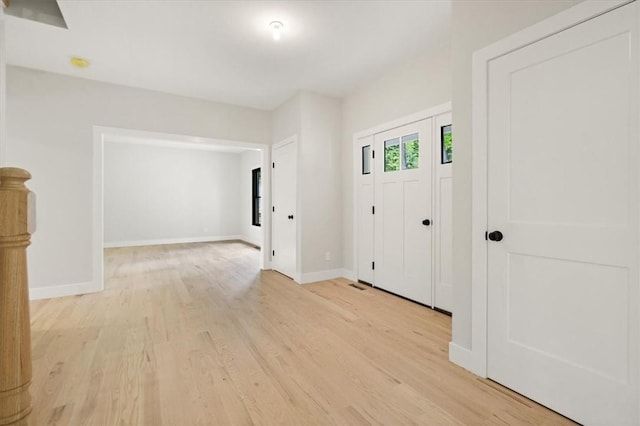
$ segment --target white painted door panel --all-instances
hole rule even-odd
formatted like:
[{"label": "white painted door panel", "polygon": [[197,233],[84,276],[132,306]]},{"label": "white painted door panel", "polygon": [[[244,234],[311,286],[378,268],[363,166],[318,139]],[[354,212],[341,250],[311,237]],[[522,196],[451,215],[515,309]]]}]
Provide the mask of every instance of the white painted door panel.
[{"label": "white painted door panel", "polygon": [[359,152],[360,158],[357,181],[359,186],[358,191],[358,219],[357,223],[358,231],[358,279],[370,284],[374,284],[374,271],[372,265],[374,258],[374,216],[372,210],[374,203],[374,178],[373,161],[374,139],[372,135],[359,140]]},{"label": "white painted door panel", "polygon": [[434,286],[434,306],[452,313],[452,278],[453,270],[452,237],[453,228],[452,223],[452,163],[443,158],[442,145],[443,132],[450,131],[452,120],[452,114],[448,113],[434,117],[434,144],[435,148],[434,169],[434,229],[435,233]]},{"label": "white painted door panel", "polygon": [[493,60],[489,65],[488,228],[504,233],[503,241],[488,241],[488,376],[580,422],[588,424],[638,424],[638,300],[638,79],[637,6],[633,3]]},{"label": "white painted door panel", "polygon": [[[432,228],[421,223],[426,219],[433,221],[431,207],[431,178],[432,150],[431,119],[427,119],[375,135],[376,160],[375,165],[375,189],[376,211],[374,216],[375,228],[375,285],[384,289],[427,305],[432,305],[431,271],[432,253]],[[399,138],[399,144],[403,144],[402,138],[411,139],[408,135],[418,135],[419,159],[416,168],[404,169],[402,165],[396,171],[385,171],[385,142]]]},{"label": "white painted door panel", "polygon": [[297,266],[297,220],[296,216],[297,196],[297,142],[293,141],[272,149],[273,166],[272,170],[273,182],[273,202],[274,210],[272,214],[273,230],[273,269],[292,278],[296,278]]}]

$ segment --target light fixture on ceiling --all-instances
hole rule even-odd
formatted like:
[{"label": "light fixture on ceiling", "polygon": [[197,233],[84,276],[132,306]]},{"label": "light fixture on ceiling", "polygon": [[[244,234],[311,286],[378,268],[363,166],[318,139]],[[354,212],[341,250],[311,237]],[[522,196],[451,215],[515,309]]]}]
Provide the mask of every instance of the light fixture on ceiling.
[{"label": "light fixture on ceiling", "polygon": [[86,68],[89,66],[89,62],[87,59],[79,57],[71,57],[70,59],[70,63],[74,66],[78,68]]},{"label": "light fixture on ceiling", "polygon": [[280,40],[282,35],[282,31],[284,27],[283,23],[279,21],[272,21],[269,25],[272,31],[272,37],[274,41],[276,41]]}]

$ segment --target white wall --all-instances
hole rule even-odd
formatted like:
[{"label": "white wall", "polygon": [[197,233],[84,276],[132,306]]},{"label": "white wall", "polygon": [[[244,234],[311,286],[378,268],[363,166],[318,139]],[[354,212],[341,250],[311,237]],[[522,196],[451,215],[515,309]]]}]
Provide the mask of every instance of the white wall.
[{"label": "white wall", "polygon": [[6,133],[6,75],[5,52],[5,42],[4,3],[0,1],[0,166],[6,165],[5,156],[5,152],[4,154],[6,139],[5,140]]},{"label": "white wall", "polygon": [[299,92],[272,111],[271,130],[272,143],[278,143],[294,135],[300,135],[302,123],[301,100],[302,97],[301,92]]},{"label": "white wall", "polygon": [[342,234],[343,246],[342,250],[344,267],[349,270],[353,270],[353,213],[354,209],[353,166],[353,134],[398,118],[451,101],[451,67],[449,45],[442,45],[409,62],[398,65],[376,81],[344,99],[343,104],[342,145],[343,227]]},{"label": "white wall", "polygon": [[33,176],[30,186],[38,198],[38,228],[29,251],[30,286],[35,289],[68,285],[75,285],[74,289],[96,283],[92,254],[95,236],[93,232],[93,125],[268,144],[270,138],[270,112],[193,99],[14,67],[7,67],[7,113],[8,131],[6,149],[8,163],[29,170]]},{"label": "white wall", "polygon": [[471,345],[471,100],[471,56],[473,52],[494,42],[578,3],[578,0],[499,0],[465,1],[459,0],[453,2],[452,16],[453,112],[453,129],[454,151],[453,174],[453,227],[454,231],[453,250],[454,265],[453,310],[453,342],[461,347],[469,349]]},{"label": "white wall", "polygon": [[298,93],[274,110],[272,118],[272,135],[274,144],[294,135],[298,135],[298,189],[300,210],[297,215],[300,245],[298,249],[300,270],[302,283],[342,275],[342,208],[341,183],[342,167],[340,143],[342,100],[306,91]]},{"label": "white wall", "polygon": [[342,167],[340,143],[342,100],[304,91],[301,95],[301,106],[302,122],[298,153],[300,164],[299,182],[301,186],[302,254],[301,268],[303,281],[316,280],[310,274],[341,269],[343,264],[342,255]]},{"label": "white wall", "polygon": [[266,206],[262,203],[262,211],[263,221],[262,226],[256,226],[252,225],[252,171],[257,168],[262,168],[262,154],[258,151],[253,151],[249,150],[240,154],[240,164],[238,177],[240,187],[239,191],[240,199],[240,212],[239,214],[241,239],[262,248],[263,242],[262,228],[269,225],[265,223],[265,210]]},{"label": "white wall", "polygon": [[236,239],[240,236],[241,195],[240,168],[240,154],[135,144],[110,142],[106,138],[104,146],[104,239],[106,247],[159,244],[171,242],[188,242]]}]

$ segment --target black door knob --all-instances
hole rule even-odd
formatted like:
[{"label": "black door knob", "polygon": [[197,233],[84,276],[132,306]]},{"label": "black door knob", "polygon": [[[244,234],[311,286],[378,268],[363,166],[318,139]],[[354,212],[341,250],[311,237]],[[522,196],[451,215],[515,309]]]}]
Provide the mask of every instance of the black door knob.
[{"label": "black door knob", "polygon": [[432,222],[428,219],[426,219],[422,221],[422,224],[426,226],[429,226],[431,223]]},{"label": "black door knob", "polygon": [[502,240],[503,238],[503,234],[499,231],[493,231],[488,234],[488,238],[489,240],[498,242]]},{"label": "black door knob", "polygon": [[294,216],[292,215],[288,215],[288,219],[293,220],[294,218]]}]

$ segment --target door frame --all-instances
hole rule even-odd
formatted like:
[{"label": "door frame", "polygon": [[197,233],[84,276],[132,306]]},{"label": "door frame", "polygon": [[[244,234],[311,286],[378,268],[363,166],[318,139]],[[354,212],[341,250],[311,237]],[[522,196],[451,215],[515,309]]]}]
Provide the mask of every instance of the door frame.
[{"label": "door frame", "polygon": [[[369,135],[354,140],[355,146],[355,154],[360,160],[356,159],[354,179],[354,207],[353,211],[354,217],[354,228],[355,242],[358,246],[358,250],[354,250],[354,257],[353,261],[354,265],[353,271],[355,276],[352,278],[355,282],[360,280],[359,267],[360,269],[360,230],[365,228],[362,222],[360,213],[363,211],[360,207],[360,199],[363,171],[362,162],[362,150],[364,146],[369,145],[373,153],[375,150],[375,139],[374,135]],[[375,199],[375,179],[374,160],[370,155],[370,174],[367,175],[371,182],[371,190],[372,206]],[[371,219],[371,226],[370,231],[373,235],[373,242],[371,249],[369,262],[373,262],[375,253],[375,217]],[[371,268],[371,278],[363,281],[375,288],[375,270]],[[370,214],[368,210],[365,216]]]},{"label": "door frame", "polygon": [[[453,313],[453,284],[452,280],[453,268],[453,257],[450,253],[451,267],[451,280],[448,284],[451,286],[450,303],[448,307],[438,306],[438,286],[441,281],[442,271],[442,248],[443,234],[442,219],[445,215],[442,214],[442,172],[443,168],[448,168],[451,177],[450,178],[453,182],[453,162],[442,164],[442,128],[444,123],[448,123],[453,127],[453,112],[437,116],[433,118],[434,141],[433,174],[433,222],[434,233],[433,246],[433,270],[432,301],[434,309],[438,309],[445,312]],[[450,214],[451,228],[450,243],[453,244],[453,188],[451,194]],[[445,116],[449,120],[444,120]],[[443,119],[440,123],[438,119]]]},{"label": "door frame", "polygon": [[358,238],[358,200],[359,194],[358,175],[360,168],[360,150],[358,144],[359,139],[397,128],[419,121],[452,111],[452,102],[447,102],[430,108],[377,125],[361,131],[355,132],[352,136],[352,185],[353,189],[352,206],[352,269],[350,279],[357,280],[358,276],[358,247],[359,243]]},{"label": "door frame", "polygon": [[[301,239],[302,219],[301,196],[299,176],[300,164],[300,148],[298,142],[298,135],[294,134],[272,145],[270,151],[270,160],[268,164],[272,164],[274,156],[273,154],[274,150],[291,143],[296,144],[296,178],[297,182],[296,187],[296,269],[295,273],[291,278],[297,283],[302,283],[301,263],[302,255],[301,251],[302,243]],[[273,240],[275,221],[271,220],[271,224],[270,228],[271,236],[269,247],[271,247],[267,254],[269,257],[271,268],[273,268],[273,260],[271,254],[273,249]],[[268,167],[269,173],[271,178],[270,182],[271,194],[269,205],[273,208],[274,180],[272,175],[273,171],[273,167]],[[271,216],[272,210],[266,209]]]},{"label": "door frame", "polygon": [[533,43],[632,2],[634,0],[615,0],[604,2],[593,0],[586,0],[577,5],[475,52],[472,56],[472,178],[472,229],[471,258],[472,266],[471,289],[471,348],[466,349],[451,341],[449,348],[450,360],[482,377],[487,377],[488,346],[488,290],[487,273],[488,249],[485,238],[488,223],[488,66],[492,60]]}]

